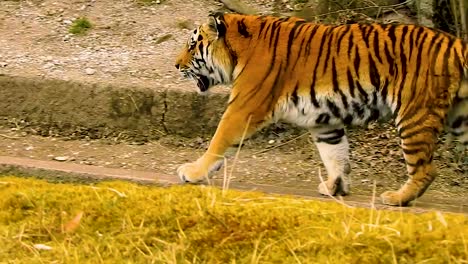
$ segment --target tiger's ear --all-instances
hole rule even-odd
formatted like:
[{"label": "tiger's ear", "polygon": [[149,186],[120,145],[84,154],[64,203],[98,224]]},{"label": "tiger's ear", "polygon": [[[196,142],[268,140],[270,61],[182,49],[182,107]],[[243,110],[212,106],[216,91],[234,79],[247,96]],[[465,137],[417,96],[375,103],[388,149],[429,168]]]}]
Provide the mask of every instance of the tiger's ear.
[{"label": "tiger's ear", "polygon": [[217,32],[217,37],[220,38],[225,36],[226,32],[226,23],[224,19],[224,14],[220,12],[214,12],[209,14],[209,25],[213,30]]}]

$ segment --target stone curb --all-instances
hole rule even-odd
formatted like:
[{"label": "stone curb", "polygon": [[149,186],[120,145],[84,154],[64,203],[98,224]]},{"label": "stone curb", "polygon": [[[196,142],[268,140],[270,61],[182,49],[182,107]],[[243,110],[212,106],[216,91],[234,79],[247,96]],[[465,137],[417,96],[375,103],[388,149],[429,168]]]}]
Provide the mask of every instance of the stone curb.
[{"label": "stone curb", "polygon": [[[66,182],[89,182],[110,179],[114,179],[166,186],[180,184],[179,179],[174,175],[169,175],[146,171],[141,171],[125,169],[107,168],[89,165],[84,165],[54,161],[47,161],[5,156],[0,156],[0,174],[7,175],[33,176],[37,178],[53,179]],[[348,196],[344,199],[319,196],[315,190],[284,187],[279,187],[270,185],[239,183],[231,183],[228,188],[233,189],[247,191],[258,191],[266,193],[275,194],[287,195],[322,201],[337,201],[350,206],[381,209],[399,211],[408,211],[420,213],[435,210],[457,213],[468,214],[468,205],[464,204],[460,204],[455,201],[450,200],[442,201],[433,201],[422,199],[416,202],[413,206],[403,208],[386,206],[379,203],[378,199],[372,199],[372,197],[357,195],[352,195]],[[223,187],[223,180],[213,180],[209,183],[218,187]]]},{"label": "stone curb", "polygon": [[81,138],[85,137],[96,138],[116,137],[124,139],[129,138],[137,141],[158,139],[166,135],[177,135],[187,137],[207,136],[213,134],[225,106],[227,99],[227,94],[213,94],[209,96],[201,96],[195,92],[186,92],[179,90],[160,90],[137,87],[119,87],[108,85],[82,83],[52,79],[19,77],[0,75],[0,117],[2,123],[11,123],[11,120],[22,120],[26,126],[40,135],[49,136],[64,136],[74,138]]}]

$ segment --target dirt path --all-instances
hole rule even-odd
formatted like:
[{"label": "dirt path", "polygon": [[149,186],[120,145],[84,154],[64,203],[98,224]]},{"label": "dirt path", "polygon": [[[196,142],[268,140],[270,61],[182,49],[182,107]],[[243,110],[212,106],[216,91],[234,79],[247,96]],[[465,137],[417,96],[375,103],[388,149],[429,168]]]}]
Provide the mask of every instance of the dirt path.
[{"label": "dirt path", "polygon": [[[175,175],[176,167],[187,161],[192,161],[202,154],[207,142],[201,139],[188,139],[168,138],[144,144],[123,143],[110,140],[69,140],[58,138],[48,138],[30,135],[9,129],[3,129],[0,133],[0,156],[26,157],[41,160],[54,160],[70,163],[94,165],[102,167],[131,169],[171,175]],[[261,184],[272,185],[289,193],[315,195],[320,176],[327,177],[317,152],[306,136],[296,140],[286,139],[256,140],[246,144],[232,170],[233,158],[228,159],[227,173],[231,175],[233,184]],[[404,164],[399,151],[394,150],[394,144],[387,142],[396,141],[390,137],[384,145],[382,141],[387,129],[375,128],[382,131],[382,136],[361,141],[357,138],[352,145],[352,195],[371,197],[375,189],[377,194],[389,189],[395,189],[406,180]],[[468,199],[465,194],[468,186],[468,179],[461,171],[462,167],[445,163],[439,154],[435,159],[442,176],[436,179],[424,196],[424,201],[449,201],[453,205],[468,207]],[[222,170],[215,175],[215,179],[221,179],[224,175]]]}]

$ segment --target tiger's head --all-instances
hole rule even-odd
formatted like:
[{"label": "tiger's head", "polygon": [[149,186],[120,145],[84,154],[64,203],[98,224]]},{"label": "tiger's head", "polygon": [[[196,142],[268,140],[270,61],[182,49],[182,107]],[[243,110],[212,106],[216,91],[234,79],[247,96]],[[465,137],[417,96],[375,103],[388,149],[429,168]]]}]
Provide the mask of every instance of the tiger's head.
[{"label": "tiger's head", "polygon": [[175,66],[181,72],[184,77],[194,79],[201,93],[205,92],[211,87],[220,84],[230,84],[232,81],[232,76],[234,65],[233,55],[229,51],[225,39],[227,27],[224,19],[224,15],[219,12],[214,14],[210,14],[208,23],[203,24],[195,29],[191,34],[187,42],[177,58]]}]

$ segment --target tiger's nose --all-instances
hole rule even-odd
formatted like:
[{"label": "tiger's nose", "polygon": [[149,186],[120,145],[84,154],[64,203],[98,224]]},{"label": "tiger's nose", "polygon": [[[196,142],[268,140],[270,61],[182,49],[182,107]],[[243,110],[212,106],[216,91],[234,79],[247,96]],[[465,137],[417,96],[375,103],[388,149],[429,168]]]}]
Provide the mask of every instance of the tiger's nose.
[{"label": "tiger's nose", "polygon": [[175,64],[176,69],[178,69],[179,71],[180,65],[179,63],[178,63]]}]

